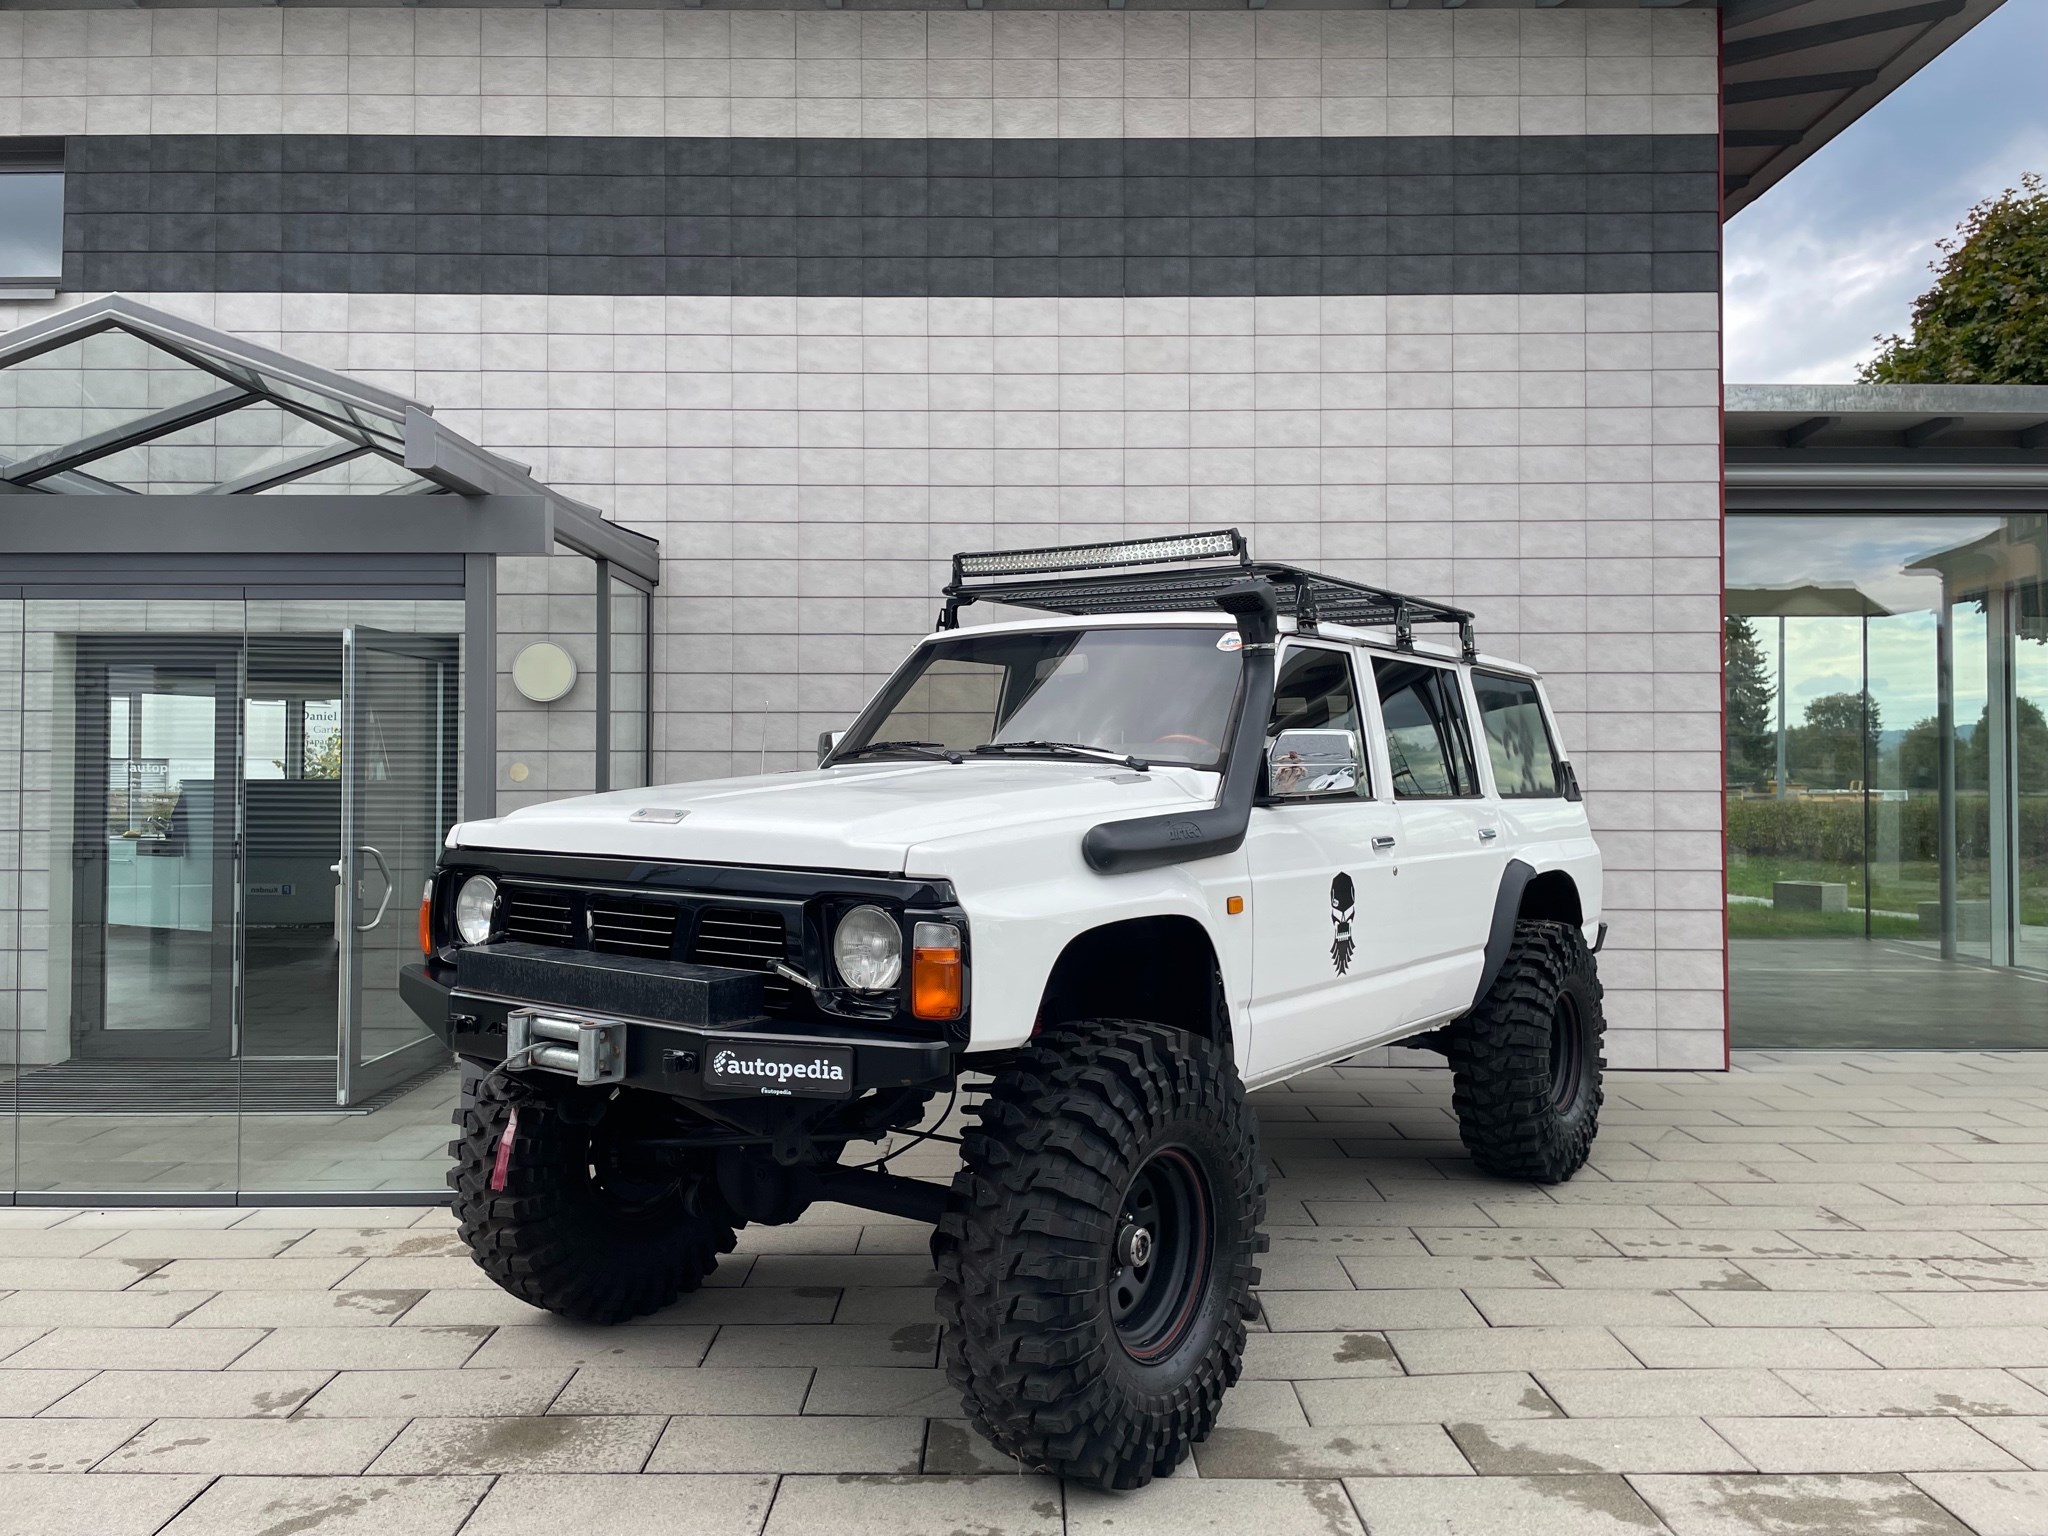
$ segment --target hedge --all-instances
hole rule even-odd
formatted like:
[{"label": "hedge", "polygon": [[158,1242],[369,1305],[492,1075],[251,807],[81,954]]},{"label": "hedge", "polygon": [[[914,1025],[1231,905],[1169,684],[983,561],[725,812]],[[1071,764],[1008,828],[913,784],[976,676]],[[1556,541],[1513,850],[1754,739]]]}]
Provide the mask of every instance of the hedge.
[{"label": "hedge", "polygon": [[[1860,863],[1864,853],[1865,807],[1858,798],[1836,799],[1731,799],[1727,802],[1729,851],[1736,855],[1842,863]],[[1930,793],[1901,802],[1872,800],[1868,808],[1872,855],[1893,856],[1893,830],[1896,826],[1896,857],[1905,862],[1933,861],[1939,856],[1939,799]],[[1989,857],[1989,796],[1982,792],[1963,792],[1956,796],[1957,855],[1966,861]],[[2048,859],[2048,797],[2022,797],[2019,806],[2021,858],[2029,865]]]}]

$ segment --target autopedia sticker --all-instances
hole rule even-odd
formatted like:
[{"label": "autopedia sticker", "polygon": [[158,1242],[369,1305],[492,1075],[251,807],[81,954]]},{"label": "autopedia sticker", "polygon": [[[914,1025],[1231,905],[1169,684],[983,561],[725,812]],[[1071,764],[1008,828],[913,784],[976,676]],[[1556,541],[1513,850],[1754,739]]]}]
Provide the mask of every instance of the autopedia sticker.
[{"label": "autopedia sticker", "polygon": [[1241,651],[1243,644],[1241,635],[1236,629],[1225,633],[1219,637],[1216,648],[1220,651],[1230,652]]}]

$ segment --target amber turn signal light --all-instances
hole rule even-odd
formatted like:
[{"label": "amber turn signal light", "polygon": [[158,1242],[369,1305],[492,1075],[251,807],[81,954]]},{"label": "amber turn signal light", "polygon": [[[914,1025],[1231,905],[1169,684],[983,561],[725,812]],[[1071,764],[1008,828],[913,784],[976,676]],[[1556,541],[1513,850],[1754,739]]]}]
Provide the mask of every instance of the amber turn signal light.
[{"label": "amber turn signal light", "polygon": [[432,906],[433,884],[430,878],[425,884],[418,912],[418,944],[423,956],[431,958],[433,953],[432,930]]},{"label": "amber turn signal light", "polygon": [[938,922],[917,922],[913,929],[911,976],[911,1002],[913,1017],[926,1020],[950,1020],[959,1018],[964,1010],[964,971],[961,932],[955,924]]}]

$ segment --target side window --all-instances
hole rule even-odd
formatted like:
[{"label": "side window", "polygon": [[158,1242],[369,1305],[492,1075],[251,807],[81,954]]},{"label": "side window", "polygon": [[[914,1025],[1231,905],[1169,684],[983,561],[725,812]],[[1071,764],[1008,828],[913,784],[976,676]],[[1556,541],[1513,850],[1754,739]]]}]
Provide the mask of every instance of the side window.
[{"label": "side window", "polygon": [[1390,658],[1376,658],[1374,672],[1387,737],[1393,788],[1396,798],[1447,798],[1473,795],[1480,792],[1455,673],[1445,668]]},{"label": "side window", "polygon": [[1557,755],[1534,683],[1527,679],[1475,672],[1473,681],[1497,791],[1504,798],[1552,798],[1561,795]]},{"label": "side window", "polygon": [[1276,799],[1302,799],[1330,795],[1355,796],[1365,792],[1360,711],[1348,656],[1341,651],[1299,646],[1288,649],[1277,676],[1273,712],[1267,731],[1269,793]]}]

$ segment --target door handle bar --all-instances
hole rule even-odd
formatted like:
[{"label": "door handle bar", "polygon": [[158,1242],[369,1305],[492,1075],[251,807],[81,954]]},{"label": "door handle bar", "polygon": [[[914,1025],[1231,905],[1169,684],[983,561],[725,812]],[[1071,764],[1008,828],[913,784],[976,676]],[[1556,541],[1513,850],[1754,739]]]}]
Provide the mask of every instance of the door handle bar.
[{"label": "door handle bar", "polygon": [[363,845],[358,849],[362,853],[367,854],[376,865],[384,882],[384,891],[375,915],[368,922],[357,925],[357,932],[368,931],[377,927],[385,914],[395,886],[388,864],[379,850],[369,845]]},{"label": "door handle bar", "polygon": [[1478,833],[1480,841],[1492,841],[1496,839],[1498,835],[1497,829],[1491,828],[1481,828]]},{"label": "door handle bar", "polygon": [[1396,840],[1393,836],[1377,835],[1372,838],[1372,846],[1375,851],[1385,851],[1393,848],[1396,844]]}]

